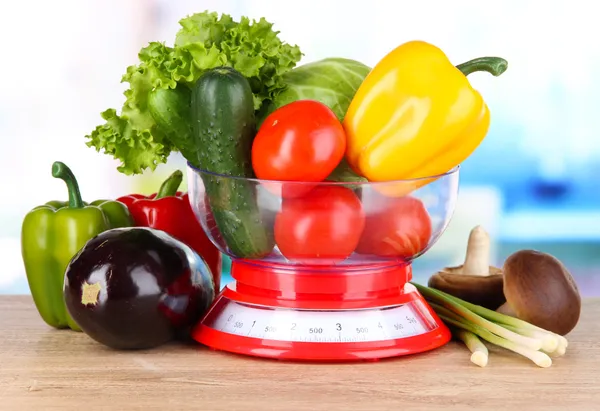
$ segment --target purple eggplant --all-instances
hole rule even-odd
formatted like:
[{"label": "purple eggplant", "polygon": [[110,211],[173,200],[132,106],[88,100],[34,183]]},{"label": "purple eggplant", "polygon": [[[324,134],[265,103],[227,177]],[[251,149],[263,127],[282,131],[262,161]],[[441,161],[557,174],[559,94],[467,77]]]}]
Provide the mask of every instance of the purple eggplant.
[{"label": "purple eggplant", "polygon": [[65,272],[64,291],[65,304],[72,318],[88,336],[100,343],[115,349],[145,349],[155,347],[187,334],[206,312],[216,295],[212,274],[205,261],[191,248],[163,231],[144,227],[129,227],[108,230],[91,239],[72,259]]}]

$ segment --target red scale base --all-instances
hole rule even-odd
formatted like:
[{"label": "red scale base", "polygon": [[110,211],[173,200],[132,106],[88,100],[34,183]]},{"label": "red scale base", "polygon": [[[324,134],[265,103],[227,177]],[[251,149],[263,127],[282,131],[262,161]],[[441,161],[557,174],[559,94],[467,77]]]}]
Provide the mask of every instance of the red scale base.
[{"label": "red scale base", "polygon": [[418,353],[435,349],[449,342],[452,334],[409,281],[412,277],[411,265],[379,265],[355,267],[305,267],[295,269],[289,266],[240,261],[233,261],[231,274],[235,281],[224,288],[200,323],[193,329],[192,336],[196,341],[214,349],[240,354],[286,360],[331,361],[372,360]]}]

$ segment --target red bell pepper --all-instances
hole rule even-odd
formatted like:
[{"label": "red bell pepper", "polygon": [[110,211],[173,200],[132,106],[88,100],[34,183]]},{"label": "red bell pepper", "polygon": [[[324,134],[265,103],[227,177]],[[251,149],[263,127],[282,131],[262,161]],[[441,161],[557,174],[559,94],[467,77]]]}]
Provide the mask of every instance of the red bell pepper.
[{"label": "red bell pepper", "polygon": [[208,238],[192,211],[187,193],[177,191],[183,179],[183,173],[177,169],[173,174],[166,179],[157,192],[148,196],[133,194],[116,199],[127,206],[136,226],[149,227],[164,231],[186,244],[204,258],[213,275],[216,290],[220,290],[222,257],[220,252]]}]

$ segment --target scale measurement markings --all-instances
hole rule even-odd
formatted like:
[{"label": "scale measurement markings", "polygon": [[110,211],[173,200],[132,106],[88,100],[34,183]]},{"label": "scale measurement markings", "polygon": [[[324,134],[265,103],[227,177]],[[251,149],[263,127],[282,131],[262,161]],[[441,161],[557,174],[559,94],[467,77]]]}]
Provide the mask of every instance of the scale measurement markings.
[{"label": "scale measurement markings", "polygon": [[262,308],[243,305],[233,302],[229,302],[223,311],[210,327],[220,331],[253,338],[286,341],[329,343],[379,341],[413,336],[427,332],[429,328],[420,318],[410,303],[391,308],[375,310],[331,311],[298,311],[286,309],[276,309]]}]

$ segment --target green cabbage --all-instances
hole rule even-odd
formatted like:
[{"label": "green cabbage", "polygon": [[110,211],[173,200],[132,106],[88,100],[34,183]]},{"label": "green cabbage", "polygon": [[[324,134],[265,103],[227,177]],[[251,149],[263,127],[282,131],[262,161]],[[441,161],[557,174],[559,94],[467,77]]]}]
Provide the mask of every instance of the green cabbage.
[{"label": "green cabbage", "polygon": [[260,124],[271,113],[282,106],[297,100],[308,99],[318,101],[328,106],[342,122],[351,101],[362,82],[371,69],[367,66],[357,61],[343,58],[328,58],[299,66],[284,74],[283,79],[286,88],[275,96],[275,98],[261,111]]},{"label": "green cabbage", "polygon": [[120,114],[112,108],[100,113],[105,123],[97,127],[87,137],[87,145],[112,156],[122,163],[117,170],[128,175],[141,173],[146,169],[154,170],[159,163],[165,163],[170,153],[179,150],[183,142],[170,140],[159,130],[148,109],[148,94],[156,88],[173,89],[178,85],[191,86],[208,69],[223,65],[233,67],[248,79],[253,91],[255,109],[259,111],[266,101],[270,101],[286,87],[282,75],[295,67],[302,55],[298,47],[289,45],[279,39],[278,32],[273,30],[272,25],[263,18],[258,21],[252,21],[243,16],[238,23],[226,14],[204,12],[191,15],[179,21],[181,28],[177,33],[173,48],[159,42],[151,42],[138,53],[139,64],[128,67],[121,81],[129,83],[129,89],[124,92],[126,98]]},{"label": "green cabbage", "polygon": [[[318,101],[326,105],[333,111],[340,121],[342,121],[357,90],[371,69],[362,63],[354,60],[342,58],[328,58],[299,66],[284,74],[283,79],[286,86],[284,90],[277,94],[273,100],[264,106],[259,117],[259,124],[261,124],[267,116],[278,108],[297,100],[309,99]],[[367,181],[353,172],[344,159],[327,179],[334,181],[361,182]]]}]

